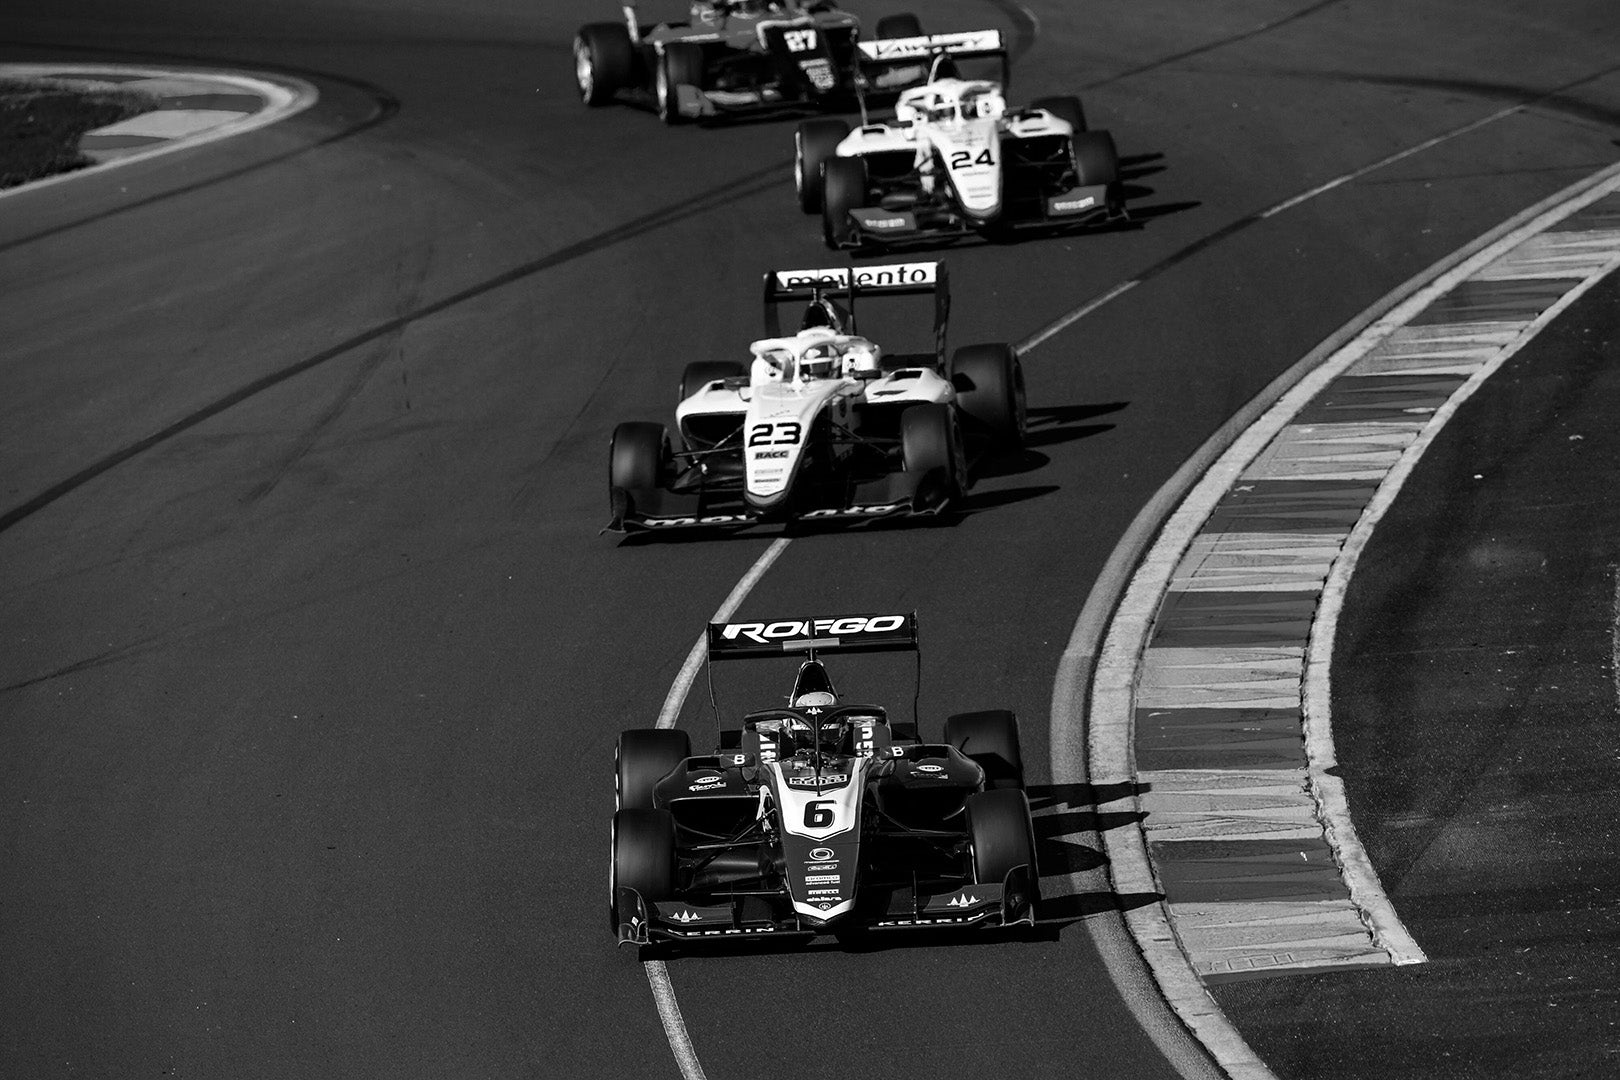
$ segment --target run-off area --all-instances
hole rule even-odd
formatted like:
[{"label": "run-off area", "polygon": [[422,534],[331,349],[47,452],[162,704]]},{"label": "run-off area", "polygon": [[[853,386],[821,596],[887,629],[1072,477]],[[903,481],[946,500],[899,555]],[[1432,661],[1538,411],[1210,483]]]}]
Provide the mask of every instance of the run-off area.
[{"label": "run-off area", "polygon": [[[1350,587],[1334,657],[1334,739],[1357,829],[1398,912],[1432,962],[1414,967],[1228,984],[1213,991],[1258,1054],[1282,1077],[1611,1076],[1620,1050],[1620,706],[1616,699],[1616,566],[1620,564],[1620,506],[1613,489],[1620,467],[1620,274],[1591,290],[1493,377],[1437,438],[1373,537]],[[1303,999],[1316,1003],[1305,1015],[1276,1005]]]}]

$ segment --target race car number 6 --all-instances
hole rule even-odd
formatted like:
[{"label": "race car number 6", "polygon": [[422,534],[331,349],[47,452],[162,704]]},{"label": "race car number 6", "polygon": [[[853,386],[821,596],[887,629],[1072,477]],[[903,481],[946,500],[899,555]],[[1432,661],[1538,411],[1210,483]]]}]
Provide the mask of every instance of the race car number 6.
[{"label": "race car number 6", "polygon": [[751,427],[747,445],[751,447],[770,445],[794,445],[800,441],[802,430],[801,423],[789,421],[760,422]]},{"label": "race car number 6", "polygon": [[804,816],[804,824],[805,828],[819,829],[826,828],[834,824],[836,817],[835,811],[831,808],[836,804],[833,800],[816,800],[806,804]]}]

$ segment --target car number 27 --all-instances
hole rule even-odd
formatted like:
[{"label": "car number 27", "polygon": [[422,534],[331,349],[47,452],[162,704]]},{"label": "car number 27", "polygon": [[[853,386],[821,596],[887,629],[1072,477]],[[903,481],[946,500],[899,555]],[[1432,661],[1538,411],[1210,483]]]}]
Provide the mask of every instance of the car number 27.
[{"label": "car number 27", "polygon": [[749,448],[770,445],[795,445],[801,440],[802,428],[800,423],[791,421],[758,422],[750,428],[747,444]]}]

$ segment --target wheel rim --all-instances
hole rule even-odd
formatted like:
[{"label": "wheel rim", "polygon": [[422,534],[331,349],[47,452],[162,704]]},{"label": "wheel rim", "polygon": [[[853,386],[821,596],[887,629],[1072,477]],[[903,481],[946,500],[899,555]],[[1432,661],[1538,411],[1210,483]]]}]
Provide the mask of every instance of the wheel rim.
[{"label": "wheel rim", "polygon": [[583,42],[576,42],[575,48],[576,64],[576,80],[582,99],[588,102],[594,95],[594,66],[588,49]]},{"label": "wheel rim", "polygon": [[658,67],[656,82],[656,93],[658,113],[661,119],[667,119],[670,114],[670,104],[671,90],[666,65],[667,61],[661,61]]}]

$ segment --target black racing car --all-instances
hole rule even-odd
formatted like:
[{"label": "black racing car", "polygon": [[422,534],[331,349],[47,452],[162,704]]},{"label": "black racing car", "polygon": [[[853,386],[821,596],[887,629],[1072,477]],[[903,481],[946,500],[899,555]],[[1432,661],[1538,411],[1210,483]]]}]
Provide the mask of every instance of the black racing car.
[{"label": "black racing car", "polygon": [[650,944],[925,927],[983,928],[1033,925],[1038,889],[1032,821],[1025,792],[1016,718],[1002,710],[948,716],[939,742],[920,739],[916,722],[892,721],[884,706],[841,702],[819,656],[836,652],[917,651],[917,617],[912,613],[709,624],[708,660],[784,657],[801,661],[788,704],[749,713],[720,732],[714,752],[694,756],[685,730],[630,729],[618,740],[610,877],[610,924],[620,943]]},{"label": "black racing car", "polygon": [[[642,24],[633,3],[624,5],[626,21],[588,24],[580,29],[574,43],[576,78],[583,102],[592,106],[608,104],[621,93],[651,101],[661,119],[670,124],[706,117],[787,108],[817,110],[852,106],[857,80],[866,91],[898,90],[926,79],[927,69],[913,60],[889,62],[864,58],[856,48],[861,22],[829,0],[700,0],[691,4],[689,20]],[[918,17],[903,13],[878,20],[876,39],[902,39],[922,35]]]}]

